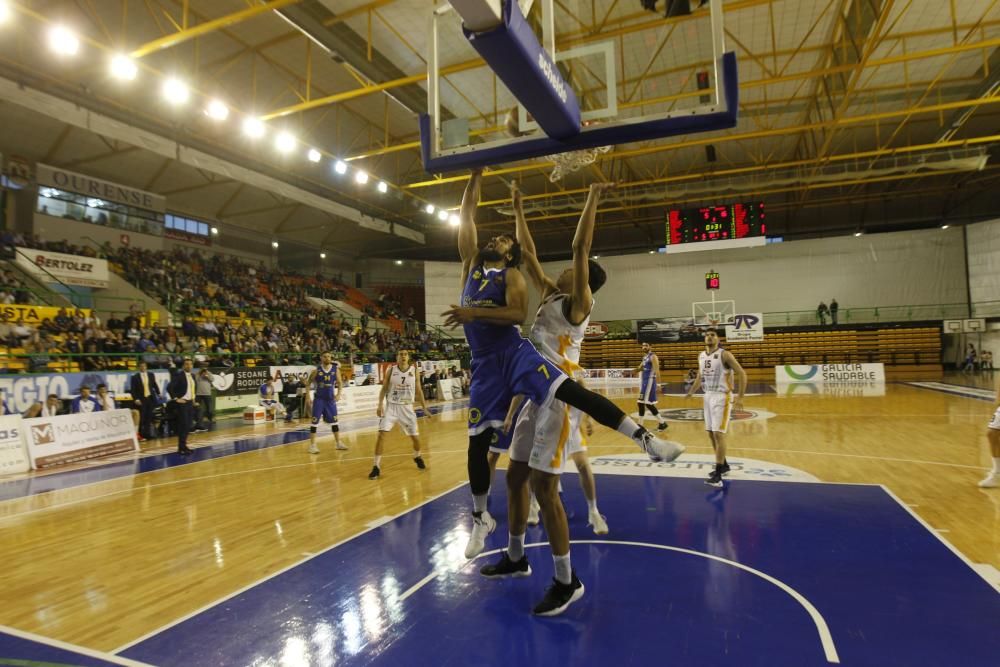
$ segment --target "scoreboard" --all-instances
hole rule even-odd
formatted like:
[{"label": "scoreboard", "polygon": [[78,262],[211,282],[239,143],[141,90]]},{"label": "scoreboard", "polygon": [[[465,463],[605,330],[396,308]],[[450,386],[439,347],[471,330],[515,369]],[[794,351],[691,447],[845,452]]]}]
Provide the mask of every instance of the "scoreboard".
[{"label": "scoreboard", "polygon": [[666,243],[668,247],[682,244],[756,238],[764,238],[766,230],[763,202],[753,202],[685,209],[669,210],[666,231]]}]

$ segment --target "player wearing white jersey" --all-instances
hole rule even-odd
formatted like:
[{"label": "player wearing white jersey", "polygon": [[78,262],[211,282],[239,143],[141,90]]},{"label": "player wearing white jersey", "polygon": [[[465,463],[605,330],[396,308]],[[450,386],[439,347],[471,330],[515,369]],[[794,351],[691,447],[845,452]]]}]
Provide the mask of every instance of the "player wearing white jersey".
[{"label": "player wearing white jersey", "polygon": [[991,420],[988,425],[987,434],[990,446],[993,465],[990,473],[977,485],[981,488],[1000,488],[1000,388],[998,391],[993,407],[994,411]]},{"label": "player wearing white jersey", "polygon": [[[398,423],[405,434],[411,437],[415,464],[421,471],[427,467],[421,456],[416,414],[413,407],[414,399],[419,399],[425,416],[431,417],[421,386],[419,371],[410,361],[409,352],[401,349],[397,353],[397,364],[389,368],[384,379],[378,402],[377,415],[380,419],[374,457],[374,464],[368,478],[374,480],[380,477],[384,438]],[[383,403],[387,401],[387,405],[383,409]]]},{"label": "player wearing white jersey", "polygon": [[[559,401],[551,401],[544,408],[529,404],[521,411],[510,448],[510,465],[507,472],[509,536],[508,548],[497,563],[485,566],[479,570],[486,577],[528,576],[532,572],[524,551],[524,542],[529,502],[529,484],[539,502],[543,523],[551,546],[555,572],[554,582],[533,612],[539,615],[557,615],[584,594],[584,587],[571,568],[567,518],[558,493],[559,475],[568,452],[572,420],[566,406]],[[539,351],[554,365],[567,364],[563,371],[578,369],[578,339],[575,352],[570,351],[576,334],[581,339],[593,305],[593,295],[604,283],[606,276],[602,267],[589,258],[599,197],[612,184],[592,184],[573,241],[573,267],[563,272],[556,281],[546,276],[538,259],[521,205],[521,195],[516,186],[511,187],[516,220],[516,232],[526,270],[544,298],[539,313],[538,331],[532,330],[532,338]],[[665,447],[665,460],[674,460],[684,449],[678,445],[661,441]],[[554,429],[549,429],[547,423],[556,422]]]},{"label": "player wearing white jersey", "polygon": [[[686,394],[690,398],[700,387],[704,388],[703,411],[706,428],[715,453],[715,466],[705,483],[719,488],[723,485],[722,476],[730,471],[726,456],[726,442],[725,435],[728,429],[732,409],[742,410],[742,404],[747,382],[747,377],[745,372],[732,354],[719,346],[718,333],[713,329],[708,329],[704,336],[705,350],[699,354],[698,373],[694,383]],[[734,375],[738,383],[738,393],[734,401],[732,395]]]}]

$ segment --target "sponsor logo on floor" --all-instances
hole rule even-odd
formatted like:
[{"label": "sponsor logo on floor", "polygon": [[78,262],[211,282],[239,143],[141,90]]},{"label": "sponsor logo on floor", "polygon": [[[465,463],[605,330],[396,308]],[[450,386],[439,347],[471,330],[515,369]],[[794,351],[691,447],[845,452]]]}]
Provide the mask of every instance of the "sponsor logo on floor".
[{"label": "sponsor logo on floor", "polygon": [[[676,461],[669,463],[657,463],[652,461],[643,453],[598,456],[590,459],[591,466],[595,473],[623,475],[698,478],[707,477],[714,467],[714,457],[706,454],[684,454]],[[739,479],[802,482],[819,482],[817,478],[810,474],[795,468],[775,463],[753,459],[729,457],[729,463],[732,469],[726,478],[730,481]]]},{"label": "sponsor logo on floor", "polygon": [[[659,414],[664,416],[667,421],[688,422],[704,422],[703,408],[698,407],[660,409]],[[733,410],[731,414],[731,420],[735,422],[766,420],[777,416],[773,413],[759,408],[746,408],[742,410]],[[651,420],[655,421],[656,417],[648,414],[640,418],[637,413],[632,415],[633,418],[645,421]]]}]

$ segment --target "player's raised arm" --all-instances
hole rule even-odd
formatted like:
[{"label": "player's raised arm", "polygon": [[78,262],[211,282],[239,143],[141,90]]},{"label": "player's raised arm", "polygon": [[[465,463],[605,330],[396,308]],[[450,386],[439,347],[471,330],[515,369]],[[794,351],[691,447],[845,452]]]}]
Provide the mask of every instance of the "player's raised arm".
[{"label": "player's raised arm", "polygon": [[482,175],[482,169],[478,168],[472,171],[463,196],[459,217],[458,248],[463,265],[463,286],[467,277],[468,271],[478,252],[478,240],[475,222],[475,215],[480,198]]},{"label": "player's raised arm", "polygon": [[589,285],[589,262],[595,224],[597,207],[603,192],[613,187],[614,183],[592,183],[588,195],[584,208],[581,214],[572,244],[573,255],[574,283],[570,301],[570,319],[575,323],[580,322],[589,315],[592,305],[592,295]]},{"label": "player's raised arm", "polygon": [[516,225],[515,229],[516,239],[521,246],[522,258],[528,276],[544,298],[548,293],[556,289],[555,285],[545,274],[537,257],[536,248],[523,212],[523,206],[522,195],[515,180],[511,185],[511,193]]}]

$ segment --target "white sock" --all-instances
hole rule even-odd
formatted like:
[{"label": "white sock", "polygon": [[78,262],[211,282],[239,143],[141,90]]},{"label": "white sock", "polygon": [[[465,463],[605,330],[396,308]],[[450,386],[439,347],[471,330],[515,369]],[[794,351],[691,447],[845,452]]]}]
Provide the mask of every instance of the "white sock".
[{"label": "white sock", "polygon": [[598,508],[596,498],[592,499],[593,500],[588,500],[588,511],[591,513],[598,514]]},{"label": "white sock", "polygon": [[563,489],[561,479],[561,477],[558,482],[557,491],[559,494],[563,494]]},{"label": "white sock", "polygon": [[486,511],[487,507],[488,492],[487,494],[473,495],[474,507],[474,513],[480,513]]},{"label": "white sock", "polygon": [[570,584],[572,580],[572,571],[569,552],[562,556],[557,556],[553,554],[553,559],[555,570],[555,579],[561,583],[566,584]]},{"label": "white sock", "polygon": [[374,466],[379,467],[380,467],[382,456],[377,454],[374,458]]},{"label": "white sock", "polygon": [[626,416],[618,426],[617,431],[630,438],[634,438],[636,433],[640,427],[630,416]]},{"label": "white sock", "polygon": [[414,459],[422,457],[421,456],[421,454],[419,450],[413,452],[413,457]]},{"label": "white sock", "polygon": [[1000,457],[993,457],[993,472],[996,473],[1000,473]]},{"label": "white sock", "polygon": [[519,562],[524,556],[524,546],[525,534],[516,535],[509,534],[508,550],[508,556],[512,562]]}]

